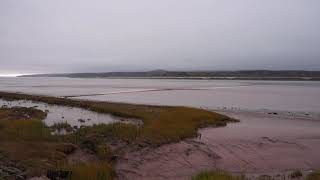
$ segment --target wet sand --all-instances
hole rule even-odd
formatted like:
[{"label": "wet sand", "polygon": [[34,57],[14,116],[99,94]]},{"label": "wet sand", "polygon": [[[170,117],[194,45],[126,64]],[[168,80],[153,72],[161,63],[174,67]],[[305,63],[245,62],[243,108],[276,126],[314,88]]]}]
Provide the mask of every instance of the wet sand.
[{"label": "wet sand", "polygon": [[157,180],[166,179],[179,179],[183,180],[187,179],[201,171],[215,169],[223,169],[236,174],[246,174],[247,177],[254,179],[261,175],[267,174],[277,179],[281,179],[295,169],[300,169],[305,173],[315,169],[320,169],[320,117],[316,114],[310,114],[283,112],[271,112],[265,111],[255,112],[236,110],[220,110],[218,112],[238,119],[242,122],[229,124],[227,127],[217,128],[206,128],[199,131],[201,138],[194,139],[190,139],[177,143],[165,145],[155,148],[132,149],[120,158],[116,167],[120,179],[153,179]]}]

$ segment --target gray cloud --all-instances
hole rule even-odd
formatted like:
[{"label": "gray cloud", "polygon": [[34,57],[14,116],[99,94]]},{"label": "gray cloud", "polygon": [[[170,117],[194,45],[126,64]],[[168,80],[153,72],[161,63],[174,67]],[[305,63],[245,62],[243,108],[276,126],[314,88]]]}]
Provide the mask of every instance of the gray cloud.
[{"label": "gray cloud", "polygon": [[141,0],[112,0],[108,1],[98,0],[87,1],[83,0],[54,1],[44,0],[0,0],[0,73],[84,72],[105,71],[126,71],[158,69],[180,70],[185,69],[189,70],[204,69],[299,69],[320,70],[320,0],[265,0],[261,1],[251,0],[203,0],[199,1],[189,0],[163,0],[159,1]]}]

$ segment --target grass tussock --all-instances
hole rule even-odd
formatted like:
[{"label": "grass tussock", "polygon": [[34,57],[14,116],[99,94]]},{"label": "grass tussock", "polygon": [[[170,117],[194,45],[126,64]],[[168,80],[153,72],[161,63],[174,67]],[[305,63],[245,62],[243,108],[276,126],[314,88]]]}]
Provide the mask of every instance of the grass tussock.
[{"label": "grass tussock", "polygon": [[72,126],[66,122],[58,122],[60,123],[56,123],[51,126],[50,125],[50,129],[52,129],[54,131],[58,131],[65,130],[67,132],[73,132],[74,130]]},{"label": "grass tussock", "polygon": [[81,164],[76,164],[63,168],[66,170],[72,171],[71,177],[68,179],[73,180],[109,180],[114,178],[115,177],[115,173],[110,165],[105,163],[79,163]]},{"label": "grass tussock", "polygon": [[192,180],[244,180],[245,178],[241,176],[242,177],[234,176],[233,176],[228,173],[224,171],[219,170],[216,170],[212,171],[206,171],[199,174],[193,177]]},{"label": "grass tussock", "polygon": [[182,139],[190,137],[195,137],[197,134],[197,129],[206,126],[224,126],[228,122],[234,120],[226,116],[212,112],[195,108],[183,107],[154,106],[107,102],[102,102],[79,100],[75,100],[71,99],[45,96],[31,95],[14,93],[0,92],[0,98],[7,100],[27,100],[47,103],[50,104],[67,106],[78,107],[97,112],[111,114],[116,116],[132,118],[137,118],[143,120],[143,126],[138,129],[126,126],[117,125],[112,127],[97,126],[93,128],[96,130],[84,130],[87,131],[103,131],[106,129],[111,128],[112,131],[111,136],[127,140],[129,141],[142,142],[153,145],[158,145],[166,143],[176,142]]},{"label": "grass tussock", "polygon": [[307,174],[306,180],[320,180],[320,171],[316,171],[312,173],[308,175]]}]

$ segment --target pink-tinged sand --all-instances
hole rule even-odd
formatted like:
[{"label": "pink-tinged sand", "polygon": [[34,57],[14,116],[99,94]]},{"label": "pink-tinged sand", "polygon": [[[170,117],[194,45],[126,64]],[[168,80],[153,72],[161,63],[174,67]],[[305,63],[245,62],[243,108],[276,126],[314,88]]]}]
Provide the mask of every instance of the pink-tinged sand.
[{"label": "pink-tinged sand", "polygon": [[194,175],[203,170],[220,169],[226,170],[236,174],[245,174],[251,179],[263,174],[267,174],[277,178],[281,178],[283,174],[296,169],[300,169],[305,172],[314,169],[320,169],[320,120],[317,116],[292,114],[287,114],[279,112],[275,115],[264,112],[228,111],[220,111],[220,113],[239,119],[241,123],[233,123],[221,128],[207,128],[200,130],[201,138],[194,139],[190,139],[177,143],[170,144],[155,148],[146,148],[138,150],[133,149],[120,158],[116,167],[120,179],[128,179],[132,180],[137,179],[155,180],[170,179],[185,180],[189,179]]}]

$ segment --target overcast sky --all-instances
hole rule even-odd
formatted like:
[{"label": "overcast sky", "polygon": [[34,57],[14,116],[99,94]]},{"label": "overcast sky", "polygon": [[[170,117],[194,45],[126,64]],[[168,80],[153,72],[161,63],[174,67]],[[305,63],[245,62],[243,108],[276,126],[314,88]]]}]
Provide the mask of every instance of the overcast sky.
[{"label": "overcast sky", "polygon": [[120,71],[136,71],[156,69],[181,70],[227,70],[250,69],[295,69],[320,70],[320,0],[314,0],[82,0],[0,0],[0,74],[21,73],[83,72]]}]

